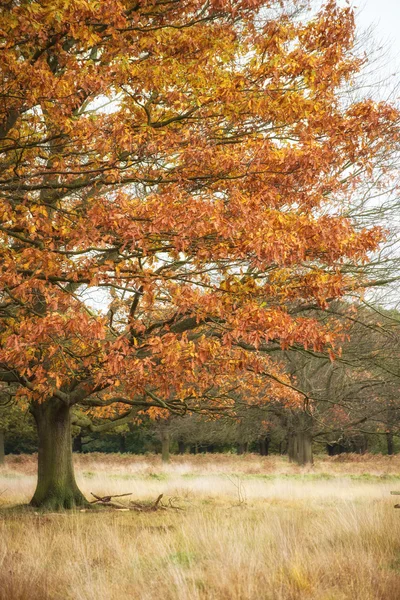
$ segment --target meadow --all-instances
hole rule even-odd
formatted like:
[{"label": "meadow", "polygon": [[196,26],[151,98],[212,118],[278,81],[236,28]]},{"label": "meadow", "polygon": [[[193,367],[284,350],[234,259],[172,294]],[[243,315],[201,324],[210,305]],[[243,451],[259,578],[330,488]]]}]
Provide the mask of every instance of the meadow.
[{"label": "meadow", "polygon": [[359,456],[317,457],[312,468],[300,468],[279,457],[219,455],[173,456],[169,464],[163,466],[159,456],[146,456],[89,454],[75,456],[79,485],[87,496],[132,493],[120,501],[153,502],[161,493],[164,510],[149,512],[105,510],[67,513],[41,513],[25,506],[34,490],[36,466],[34,456],[9,456],[0,471],[0,600],[118,600],[124,598],[151,600],[400,600],[400,511],[393,508],[397,498],[390,495],[390,490],[400,490],[400,457]]}]

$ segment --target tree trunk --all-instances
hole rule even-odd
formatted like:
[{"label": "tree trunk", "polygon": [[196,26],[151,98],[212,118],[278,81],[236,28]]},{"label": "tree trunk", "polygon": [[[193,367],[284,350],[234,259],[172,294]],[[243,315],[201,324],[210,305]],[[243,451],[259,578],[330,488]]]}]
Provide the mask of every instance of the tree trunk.
[{"label": "tree trunk", "polygon": [[309,431],[298,431],[296,435],[297,441],[297,453],[296,462],[300,465],[313,464],[312,443],[312,437]]},{"label": "tree trunk", "polygon": [[387,455],[393,455],[394,451],[393,428],[396,422],[396,410],[392,407],[388,408],[387,415],[387,419],[386,423],[387,427],[386,437],[387,443]]},{"label": "tree trunk", "polygon": [[73,438],[73,452],[75,452],[82,453],[83,449],[82,442],[82,434],[80,433]]},{"label": "tree trunk", "polygon": [[60,401],[54,398],[44,403],[31,408],[36,422],[39,440],[38,459],[38,477],[36,490],[31,501],[32,506],[53,510],[66,509],[85,506],[87,502],[77,485],[75,479],[72,457],[72,444],[70,414],[70,408]]},{"label": "tree trunk", "polygon": [[305,430],[298,430],[298,431],[290,433],[288,439],[288,454],[290,462],[296,462],[298,465],[313,464],[312,443],[312,437],[310,432]]},{"label": "tree trunk", "polygon": [[[389,455],[393,455],[394,453],[393,437],[393,433],[390,431],[388,431],[387,433],[386,431],[387,449],[387,454]],[[0,457],[0,463],[1,461],[1,455]],[[1,449],[0,452],[1,454]]]},{"label": "tree trunk", "polygon": [[170,456],[170,438],[169,431],[164,430],[161,432],[162,454],[162,462],[165,463],[169,462]]},{"label": "tree trunk", "polygon": [[185,442],[182,440],[178,440],[178,454],[182,455],[185,454]]},{"label": "tree trunk", "polygon": [[297,438],[295,433],[291,431],[288,435],[287,453],[288,453],[289,462],[293,462],[297,460]]},{"label": "tree trunk", "polygon": [[5,458],[4,438],[4,431],[2,430],[0,430],[0,465],[4,464]]},{"label": "tree trunk", "polygon": [[334,444],[328,443],[326,445],[326,450],[328,454],[329,457],[334,456],[335,452],[335,448]]},{"label": "tree trunk", "polygon": [[124,434],[120,434],[119,437],[119,453],[123,454],[126,453],[126,438]]},{"label": "tree trunk", "polygon": [[265,456],[267,456],[269,455],[270,437],[268,434],[267,436],[265,436],[264,444],[265,446]]}]

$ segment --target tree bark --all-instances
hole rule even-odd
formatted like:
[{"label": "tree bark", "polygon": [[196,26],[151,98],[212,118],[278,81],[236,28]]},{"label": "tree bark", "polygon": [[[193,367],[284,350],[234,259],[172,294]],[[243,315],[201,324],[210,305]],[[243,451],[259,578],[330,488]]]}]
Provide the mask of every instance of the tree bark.
[{"label": "tree bark", "polygon": [[263,456],[267,456],[269,455],[269,451],[270,439],[269,435],[267,435],[259,440],[259,447],[260,455]]},{"label": "tree bark", "polygon": [[161,433],[162,455],[162,462],[165,463],[169,462],[170,458],[170,438],[169,431],[163,430]]},{"label": "tree bark", "polygon": [[245,445],[242,443],[238,443],[237,446],[237,454],[240,455],[244,454],[245,452]]},{"label": "tree bark", "polygon": [[75,452],[82,453],[83,449],[82,442],[82,434],[80,433],[73,438],[73,452]]},{"label": "tree bark", "polygon": [[4,464],[5,458],[4,438],[4,431],[2,430],[0,430],[0,465]]},{"label": "tree bark", "polygon": [[185,454],[185,442],[182,440],[178,440],[178,454],[182,455]]},{"label": "tree bark", "polygon": [[297,458],[297,440],[296,435],[293,431],[288,434],[288,445],[287,452],[288,454],[289,462],[295,462]]},{"label": "tree bark", "polygon": [[296,459],[297,464],[302,465],[311,464],[313,463],[312,444],[312,437],[310,432],[302,430],[296,433],[297,443],[297,455]]},{"label": "tree bark", "polygon": [[72,456],[72,444],[70,414],[70,408],[59,400],[53,398],[44,403],[31,408],[36,422],[39,440],[38,457],[38,477],[36,490],[30,504],[33,506],[53,510],[68,509],[88,505],[86,500],[78,487],[75,479]]},{"label": "tree bark", "polygon": [[265,452],[265,456],[267,456],[269,455],[270,437],[271,436],[267,435],[266,434],[264,442]]},{"label": "tree bark", "polygon": [[290,462],[296,462],[298,465],[313,464],[312,441],[312,436],[310,432],[306,430],[297,430],[297,431],[289,433],[288,442],[288,454]]},{"label": "tree bark", "polygon": [[[394,453],[393,434],[391,431],[388,431],[387,433],[386,431],[387,449],[387,454],[389,455],[393,455]],[[1,459],[0,457],[0,461],[1,463]]]},{"label": "tree bark", "polygon": [[263,438],[259,440],[259,452],[261,456],[265,456],[266,454],[265,442],[265,438]]}]

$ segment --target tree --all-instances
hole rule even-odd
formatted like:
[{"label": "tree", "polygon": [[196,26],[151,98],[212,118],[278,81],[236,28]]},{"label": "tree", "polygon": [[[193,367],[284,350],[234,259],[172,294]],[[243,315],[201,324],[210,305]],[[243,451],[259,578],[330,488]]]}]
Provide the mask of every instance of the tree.
[{"label": "tree", "polygon": [[283,352],[287,362],[287,368],[296,383],[309,398],[304,407],[282,408],[282,416],[288,430],[290,458],[301,464],[312,461],[312,440],[328,445],[332,451],[337,447],[354,451],[357,447],[366,449],[368,437],[380,433],[387,437],[389,454],[393,449],[393,434],[396,434],[400,411],[398,400],[400,380],[399,361],[400,323],[398,313],[370,305],[352,304],[348,302],[334,302],[326,311],[319,311],[319,319],[326,319],[333,315],[337,318],[348,338],[342,343],[341,354],[333,363],[325,355],[309,350]]},{"label": "tree", "polygon": [[8,385],[0,384],[0,465],[4,462],[5,451],[7,450],[15,453],[27,451],[33,451],[37,449],[37,439],[31,416],[27,410],[26,405],[13,403],[13,397],[15,393],[15,385]]},{"label": "tree", "polygon": [[[384,153],[392,154],[398,142],[398,112],[393,106],[366,98],[343,103],[341,89],[363,65],[354,50],[354,23],[351,8],[341,9],[331,0],[314,17],[301,19],[296,5],[272,0],[141,0],[76,0],[10,1],[0,7],[1,85],[0,310],[0,381],[18,384],[17,396],[28,398],[39,436],[38,484],[31,504],[55,508],[72,507],[86,503],[74,479],[71,446],[71,411],[74,406],[87,414],[74,413],[73,423],[95,431],[140,418],[141,411],[152,416],[221,410],[234,404],[233,393],[249,397],[262,386],[264,402],[270,397],[301,403],[301,397],[272,355],[285,347],[304,346],[334,353],[337,333],[332,325],[297,313],[309,303],[321,306],[353,289],[363,277],[361,265],[383,236],[379,228],[362,229],[341,214],[344,197],[350,203],[360,179],[374,178],[379,167],[381,185],[385,185]],[[357,264],[356,276],[342,265]]]}]

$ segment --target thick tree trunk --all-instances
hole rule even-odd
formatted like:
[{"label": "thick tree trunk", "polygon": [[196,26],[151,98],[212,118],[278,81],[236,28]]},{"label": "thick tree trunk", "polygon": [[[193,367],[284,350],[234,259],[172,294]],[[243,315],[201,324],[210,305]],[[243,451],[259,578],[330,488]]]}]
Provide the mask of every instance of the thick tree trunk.
[{"label": "thick tree trunk", "polygon": [[312,437],[309,431],[298,431],[296,435],[297,441],[297,453],[296,462],[300,465],[313,464],[312,443]]},{"label": "thick tree trunk", "polygon": [[32,410],[37,426],[39,440],[38,459],[38,478],[36,490],[31,501],[32,506],[55,510],[85,506],[87,502],[77,485],[75,479],[72,457],[72,443],[70,417],[70,408],[56,399],[52,399],[42,404],[35,406]]},{"label": "thick tree trunk", "polygon": [[5,458],[4,438],[4,431],[2,430],[0,430],[0,465],[4,464]]},{"label": "thick tree trunk", "polygon": [[161,432],[162,454],[162,462],[165,463],[169,462],[170,456],[170,436],[168,431],[164,430]]},{"label": "thick tree trunk", "polygon": [[178,454],[182,455],[185,454],[185,442],[182,440],[178,440]]},{"label": "thick tree trunk", "polygon": [[312,441],[311,433],[305,430],[298,430],[298,431],[290,433],[288,439],[288,454],[290,462],[295,462],[299,465],[313,464]]},{"label": "thick tree trunk", "polygon": [[[387,454],[389,455],[393,455],[394,453],[393,434],[391,431],[388,431],[387,433],[386,431],[387,449]],[[0,463],[1,461],[1,454],[0,455]],[[1,449],[0,452],[1,453]]]}]

